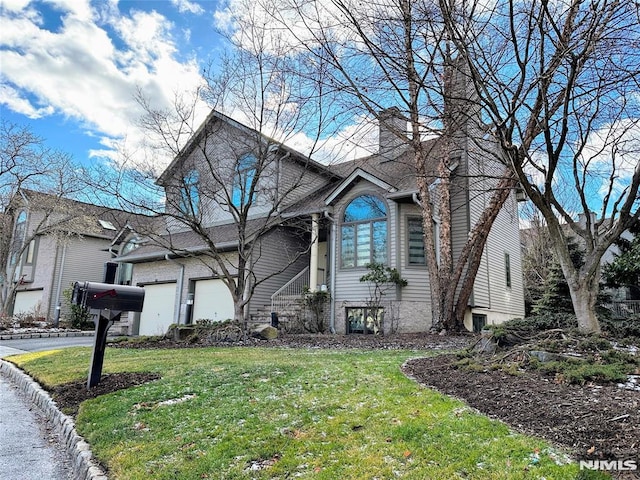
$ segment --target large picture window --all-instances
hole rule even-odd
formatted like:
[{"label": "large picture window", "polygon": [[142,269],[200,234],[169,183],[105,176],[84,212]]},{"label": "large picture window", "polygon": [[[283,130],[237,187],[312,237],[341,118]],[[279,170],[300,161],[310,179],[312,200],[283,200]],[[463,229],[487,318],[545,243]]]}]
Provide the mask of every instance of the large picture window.
[{"label": "large picture window", "polygon": [[362,195],[354,199],[345,210],[341,232],[341,264],[342,268],[364,267],[371,263],[387,264],[387,213],[385,203],[378,197],[371,195]]}]

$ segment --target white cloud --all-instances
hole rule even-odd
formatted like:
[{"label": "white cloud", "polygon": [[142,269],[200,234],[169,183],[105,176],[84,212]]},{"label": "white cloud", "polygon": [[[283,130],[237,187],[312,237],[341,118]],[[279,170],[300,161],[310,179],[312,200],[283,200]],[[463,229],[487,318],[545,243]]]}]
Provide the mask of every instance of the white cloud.
[{"label": "white cloud", "polygon": [[52,106],[47,106],[38,108],[26,99],[21,98],[19,94],[15,89],[8,85],[0,85],[0,104],[5,104],[13,111],[21,114],[31,119],[38,119],[53,114],[54,110]]},{"label": "white cloud", "polygon": [[626,119],[615,123],[606,125],[592,133],[587,140],[581,159],[582,166],[587,173],[587,187],[598,192],[598,196],[601,200],[611,193],[614,197],[620,197],[629,185],[634,172],[639,168],[640,148],[640,119]]},{"label": "white cloud", "polygon": [[187,0],[171,0],[171,3],[178,8],[179,13],[190,13],[198,15],[203,14],[205,10],[201,6],[194,2]]},{"label": "white cloud", "polygon": [[87,131],[97,136],[106,148],[96,153],[116,160],[118,142],[125,138],[132,150],[141,152],[145,137],[134,125],[143,112],[133,98],[138,87],[161,108],[170,106],[175,92],[193,91],[202,81],[197,64],[193,61],[182,63],[176,59],[177,48],[170,34],[173,25],[156,12],[147,13],[134,10],[122,17],[115,8],[115,3],[100,5],[101,11],[92,11],[88,2],[76,0],[58,0],[49,2],[62,13],[61,26],[54,32],[44,29],[41,17],[24,3],[12,2],[10,12],[3,12],[0,18],[3,27],[0,39],[0,56],[2,83],[0,102],[12,110],[36,119],[55,112],[80,122]]},{"label": "white cloud", "polygon": [[2,0],[2,7],[8,11],[15,12],[19,12],[25,9],[31,0]]}]

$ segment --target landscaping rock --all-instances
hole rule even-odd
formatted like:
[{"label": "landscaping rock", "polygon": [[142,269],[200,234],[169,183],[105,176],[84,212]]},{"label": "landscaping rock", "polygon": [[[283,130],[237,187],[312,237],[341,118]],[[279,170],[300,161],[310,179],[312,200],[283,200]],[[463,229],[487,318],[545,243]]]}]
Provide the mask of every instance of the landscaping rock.
[{"label": "landscaping rock", "polygon": [[262,324],[257,326],[252,330],[252,334],[257,337],[262,339],[269,340],[276,339],[278,336],[278,329],[268,324]]},{"label": "landscaping rock", "polygon": [[497,343],[495,339],[491,330],[483,330],[481,333],[481,338],[475,346],[474,351],[484,354],[492,355],[496,353],[497,347]]},{"label": "landscaping rock", "polygon": [[544,363],[553,361],[562,360],[562,356],[554,353],[543,351],[532,350],[528,352],[530,356],[535,358],[539,361]]}]

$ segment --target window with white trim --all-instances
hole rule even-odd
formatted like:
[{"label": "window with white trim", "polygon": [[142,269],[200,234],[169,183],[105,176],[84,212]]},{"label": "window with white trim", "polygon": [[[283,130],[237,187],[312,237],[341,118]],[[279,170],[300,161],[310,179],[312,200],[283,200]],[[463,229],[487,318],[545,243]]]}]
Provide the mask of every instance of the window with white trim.
[{"label": "window with white trim", "polygon": [[361,195],[350,202],[345,211],[341,228],[341,268],[365,267],[373,262],[387,264],[387,212],[385,202],[377,196],[371,195]]}]

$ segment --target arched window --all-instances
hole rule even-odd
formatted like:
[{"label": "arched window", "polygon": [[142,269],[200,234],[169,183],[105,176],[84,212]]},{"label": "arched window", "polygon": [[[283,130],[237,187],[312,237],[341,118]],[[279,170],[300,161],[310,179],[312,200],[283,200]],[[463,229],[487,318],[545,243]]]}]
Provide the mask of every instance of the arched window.
[{"label": "arched window", "polygon": [[199,209],[199,192],[198,187],[199,175],[196,170],[192,170],[183,177],[180,192],[180,208],[181,212],[187,215],[197,216]]},{"label": "arched window", "polygon": [[362,195],[357,197],[346,207],[341,228],[341,268],[364,267],[372,262],[387,264],[387,212],[385,202],[378,197],[371,195]]}]

